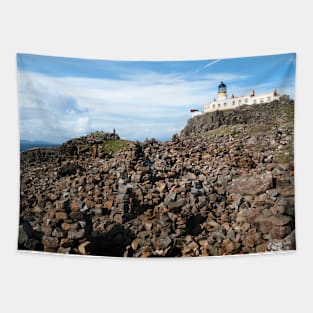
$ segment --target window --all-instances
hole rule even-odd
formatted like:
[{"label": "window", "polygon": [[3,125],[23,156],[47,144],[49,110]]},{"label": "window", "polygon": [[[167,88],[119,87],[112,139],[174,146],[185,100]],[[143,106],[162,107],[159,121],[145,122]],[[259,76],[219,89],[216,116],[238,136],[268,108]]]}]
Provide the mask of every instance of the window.
[{"label": "window", "polygon": [[245,103],[248,103],[248,98],[245,98]]},{"label": "window", "polygon": [[269,101],[271,101],[271,97],[269,95],[267,98],[267,101],[271,102]]},{"label": "window", "polygon": [[227,105],[226,101],[224,104],[224,107],[228,106]]},{"label": "window", "polygon": [[253,101],[253,104],[256,104],[257,102],[255,98]]},{"label": "window", "polygon": [[232,105],[235,105],[235,101],[232,101]]},{"label": "window", "polygon": [[264,103],[264,99],[262,98],[260,98],[260,103]]},{"label": "window", "polygon": [[215,104],[213,104],[213,109],[215,109]]},{"label": "window", "polygon": [[219,102],[218,106],[220,109],[221,104]]},{"label": "window", "polygon": [[241,105],[241,100],[238,100],[238,104]]}]

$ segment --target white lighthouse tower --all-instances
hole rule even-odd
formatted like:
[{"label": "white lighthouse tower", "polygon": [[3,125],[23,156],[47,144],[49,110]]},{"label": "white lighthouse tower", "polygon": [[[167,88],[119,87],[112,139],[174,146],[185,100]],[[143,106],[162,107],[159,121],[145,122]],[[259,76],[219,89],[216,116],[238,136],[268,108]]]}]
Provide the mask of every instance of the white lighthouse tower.
[{"label": "white lighthouse tower", "polygon": [[226,100],[227,98],[227,92],[226,85],[222,82],[221,82],[218,87],[218,91],[217,98],[218,101]]}]

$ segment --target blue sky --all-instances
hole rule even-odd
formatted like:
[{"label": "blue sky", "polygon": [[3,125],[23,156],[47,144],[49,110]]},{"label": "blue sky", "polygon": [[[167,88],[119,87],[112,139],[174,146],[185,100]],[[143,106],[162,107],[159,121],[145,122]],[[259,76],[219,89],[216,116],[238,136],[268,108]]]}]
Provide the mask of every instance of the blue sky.
[{"label": "blue sky", "polygon": [[200,109],[216,95],[218,85],[222,80],[227,86],[228,94],[241,95],[249,94],[253,88],[257,94],[272,91],[275,87],[280,94],[288,94],[294,99],[296,54],[286,54],[241,58],[186,61],[113,61],[55,57],[24,54],[17,54],[20,136],[23,140],[41,140],[56,143],[61,143],[69,139],[84,135],[92,131],[101,130],[111,132],[114,128],[123,139],[140,140],[153,137],[161,140],[169,140],[174,133],[179,133],[190,117],[190,109]]}]

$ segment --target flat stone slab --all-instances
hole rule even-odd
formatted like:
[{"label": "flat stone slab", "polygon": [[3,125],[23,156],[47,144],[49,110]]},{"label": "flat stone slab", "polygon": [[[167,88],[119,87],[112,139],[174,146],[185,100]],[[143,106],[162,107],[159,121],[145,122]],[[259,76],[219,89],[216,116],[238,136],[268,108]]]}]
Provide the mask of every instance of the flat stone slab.
[{"label": "flat stone slab", "polygon": [[271,173],[266,173],[261,175],[253,176],[241,177],[233,180],[228,189],[229,192],[244,195],[255,195],[263,193],[272,188],[273,182],[273,178]]}]

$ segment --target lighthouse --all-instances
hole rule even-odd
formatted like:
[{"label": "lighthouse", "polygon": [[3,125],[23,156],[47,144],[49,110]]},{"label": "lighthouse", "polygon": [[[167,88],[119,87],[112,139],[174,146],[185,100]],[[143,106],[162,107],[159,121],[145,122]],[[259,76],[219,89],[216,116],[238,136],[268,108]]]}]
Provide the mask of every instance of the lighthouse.
[{"label": "lighthouse", "polygon": [[223,100],[227,99],[227,92],[226,85],[222,82],[221,82],[218,87],[218,92],[217,96],[218,100]]},{"label": "lighthouse", "polygon": [[[208,103],[204,104],[204,113],[213,112],[217,110],[224,110],[233,109],[243,105],[253,105],[257,104],[268,103],[275,100],[278,100],[280,97],[276,89],[272,92],[265,93],[256,95],[254,88],[250,95],[239,96],[235,96],[233,93],[228,99],[227,92],[227,88],[225,83],[221,82],[218,87],[217,97]],[[197,116],[199,113],[197,111]]]}]

